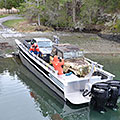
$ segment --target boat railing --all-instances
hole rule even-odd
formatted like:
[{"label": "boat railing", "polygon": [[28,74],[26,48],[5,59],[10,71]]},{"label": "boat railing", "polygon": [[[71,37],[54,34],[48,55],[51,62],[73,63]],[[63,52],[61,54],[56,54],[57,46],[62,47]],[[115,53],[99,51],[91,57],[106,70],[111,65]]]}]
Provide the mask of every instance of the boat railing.
[{"label": "boat railing", "polygon": [[22,47],[32,56],[41,63],[54,73],[56,73],[56,72],[53,67],[49,64],[47,63],[43,60],[34,54],[31,53],[28,48],[27,48],[23,45],[21,44]]},{"label": "boat railing", "polygon": [[108,80],[112,79],[114,79],[112,78],[116,76],[102,69],[97,68],[97,70],[109,78],[107,78]]},{"label": "boat railing", "polygon": [[97,66],[98,68],[103,69],[103,65],[99,64],[98,63],[91,60],[87,58],[84,59],[86,60],[92,64],[94,63],[96,68]]},{"label": "boat railing", "polygon": [[56,73],[56,72],[53,67],[49,64],[47,63],[43,60],[37,56],[33,54],[29,51],[29,55],[30,54],[37,60],[45,66],[54,73]]},{"label": "boat railing", "polygon": [[[40,62],[45,66],[51,71],[55,74],[58,75],[58,71],[55,71],[53,67],[49,64],[47,63],[43,60],[37,56],[33,54],[29,51],[29,55],[30,53],[34,58]],[[60,89],[64,90],[63,89],[63,82],[65,81],[61,82],[61,80],[57,78],[56,80],[56,77],[54,75],[50,74],[50,76],[54,79],[52,79],[56,84],[60,86]],[[64,82],[64,84],[65,84],[65,83]]]}]

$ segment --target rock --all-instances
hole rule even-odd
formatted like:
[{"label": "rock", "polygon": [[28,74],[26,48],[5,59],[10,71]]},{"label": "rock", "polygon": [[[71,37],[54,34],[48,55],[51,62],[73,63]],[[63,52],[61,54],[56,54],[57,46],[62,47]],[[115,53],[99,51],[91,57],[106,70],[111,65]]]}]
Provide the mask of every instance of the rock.
[{"label": "rock", "polygon": [[90,24],[92,25],[86,25],[85,28],[83,28],[82,32],[91,33],[97,33],[104,29],[104,26],[102,25],[94,25]]},{"label": "rock", "polygon": [[113,25],[113,21],[108,21],[110,22],[107,22],[103,25],[108,26],[109,26],[109,27]]},{"label": "rock", "polygon": [[120,19],[120,14],[117,14],[117,18]]},{"label": "rock", "polygon": [[50,118],[53,120],[63,120],[60,115],[56,113],[57,114],[55,114]]},{"label": "rock", "polygon": [[4,56],[2,55],[0,55],[0,58],[4,58]]},{"label": "rock", "polygon": [[103,13],[105,14],[100,14],[98,18],[99,21],[103,21],[108,22],[111,20],[112,20],[112,15],[111,14]]},{"label": "rock", "polygon": [[120,34],[107,33],[99,33],[98,36],[104,39],[111,40],[112,41],[119,42],[120,44]]},{"label": "rock", "polygon": [[32,26],[37,26],[37,23],[31,23]]}]

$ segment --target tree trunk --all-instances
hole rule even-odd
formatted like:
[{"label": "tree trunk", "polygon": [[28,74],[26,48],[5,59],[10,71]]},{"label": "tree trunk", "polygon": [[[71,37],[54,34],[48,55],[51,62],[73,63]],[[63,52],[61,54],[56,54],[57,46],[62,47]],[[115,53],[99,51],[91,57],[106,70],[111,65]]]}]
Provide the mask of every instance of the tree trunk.
[{"label": "tree trunk", "polygon": [[75,26],[76,23],[76,0],[72,0],[73,7],[72,12],[73,22]]},{"label": "tree trunk", "polygon": [[5,9],[7,5],[7,1],[5,0]]},{"label": "tree trunk", "polygon": [[38,25],[40,26],[41,25],[40,20],[40,14],[38,12]]},{"label": "tree trunk", "polygon": [[[41,22],[40,24],[40,13],[38,13],[38,24],[40,27]],[[37,0],[37,7],[39,7],[39,0]]]},{"label": "tree trunk", "polygon": [[47,4],[46,3],[46,0],[41,0],[43,1],[43,5]]}]

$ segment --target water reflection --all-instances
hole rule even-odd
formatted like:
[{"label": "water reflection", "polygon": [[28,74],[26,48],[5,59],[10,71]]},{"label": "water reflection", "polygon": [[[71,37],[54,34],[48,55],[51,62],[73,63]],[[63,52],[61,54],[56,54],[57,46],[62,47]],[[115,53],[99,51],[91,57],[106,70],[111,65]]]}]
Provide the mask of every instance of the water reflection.
[{"label": "water reflection", "polygon": [[[24,82],[27,86],[29,86],[31,98],[33,98],[36,104],[36,108],[41,112],[44,117],[50,116],[49,117],[53,120],[63,120],[61,119],[68,120],[78,120],[76,119],[83,120],[89,120],[89,107],[85,105],[83,106],[78,106],[77,108],[73,108],[73,106],[69,105],[69,106],[53,92],[45,85],[38,79],[32,74],[22,65],[20,65],[19,68],[19,75],[17,72],[17,74],[22,80],[24,79],[23,83]],[[24,68],[24,72],[22,72],[23,70]]]},{"label": "water reflection", "polygon": [[104,65],[104,69],[115,75],[115,79],[116,79],[120,80],[120,55],[118,54],[110,54],[106,55],[102,54],[98,55],[99,54],[90,54],[86,56],[93,59],[91,60],[94,60],[103,65]]},{"label": "water reflection", "polygon": [[[34,120],[85,120],[116,120],[120,119],[120,110],[116,111],[111,110],[107,109],[108,112],[103,115],[93,110],[92,110],[87,106],[77,106],[77,107],[67,104],[61,99],[37,78],[26,68],[23,66],[18,58],[8,58],[4,59],[0,59],[0,111],[0,116],[1,120],[27,120],[25,119]],[[105,65],[105,69],[110,71],[117,75],[117,79],[119,79],[120,77],[118,74],[120,70],[119,64],[119,58],[114,59],[113,56],[108,62],[108,59],[102,57],[102,59],[96,58],[99,62]]]},{"label": "water reflection", "polygon": [[119,120],[120,118],[120,111],[115,111],[108,109],[107,110],[109,111],[104,114],[101,114],[95,111],[91,111],[90,114],[90,120]]},{"label": "water reflection", "polygon": [[[15,119],[20,120],[25,120],[29,118],[29,120],[33,120],[34,117],[37,120],[41,118],[43,120],[63,120],[61,119],[68,120],[89,120],[89,107],[87,106],[82,107],[80,106],[76,108],[73,108],[73,106],[66,105],[62,99],[61,99],[45,85],[30,72],[21,63],[19,59],[15,58],[7,58],[5,59],[0,59],[1,64],[0,71],[0,82],[2,82],[2,84],[0,84],[0,87],[2,90],[0,97],[1,102],[0,103],[1,106],[0,111],[5,111],[5,109],[7,114],[6,116],[2,115],[2,120],[5,120],[9,118],[9,120],[13,120],[14,117]],[[5,106],[7,106],[6,109],[5,108],[4,110]]]}]

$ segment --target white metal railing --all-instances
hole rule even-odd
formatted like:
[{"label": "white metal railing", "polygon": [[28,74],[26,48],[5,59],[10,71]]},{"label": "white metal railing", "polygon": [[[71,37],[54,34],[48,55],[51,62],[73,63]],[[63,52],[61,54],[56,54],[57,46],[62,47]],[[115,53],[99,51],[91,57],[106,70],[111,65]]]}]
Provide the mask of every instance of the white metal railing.
[{"label": "white metal railing", "polygon": [[91,60],[87,58],[84,59],[86,60],[92,64],[93,62],[95,65],[95,66],[101,69],[103,69],[103,65],[99,64],[98,63]]},{"label": "white metal railing", "polygon": [[104,70],[97,68],[98,71],[107,76],[109,77],[107,78],[111,77],[115,77],[116,76]]},{"label": "white metal railing", "polygon": [[36,59],[45,66],[49,69],[54,73],[56,72],[53,67],[49,64],[47,63],[43,60],[34,54],[31,53],[25,46],[21,44],[22,46],[22,48],[23,46],[25,50]]}]

